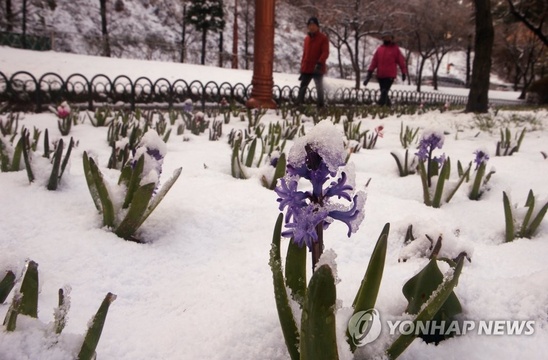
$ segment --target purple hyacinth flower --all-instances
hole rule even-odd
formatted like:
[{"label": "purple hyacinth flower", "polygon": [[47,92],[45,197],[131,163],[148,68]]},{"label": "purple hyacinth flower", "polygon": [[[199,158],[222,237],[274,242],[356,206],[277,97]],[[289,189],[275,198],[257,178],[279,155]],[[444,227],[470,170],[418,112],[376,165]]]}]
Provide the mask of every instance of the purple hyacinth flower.
[{"label": "purple hyacinth flower", "polygon": [[289,237],[293,237],[293,242],[301,248],[304,244],[310,249],[312,249],[313,243],[318,241],[318,235],[316,230],[316,226],[326,219],[328,215],[324,208],[319,207],[314,204],[309,205],[298,209],[294,214],[293,221],[286,224],[287,231],[282,232],[282,236]]},{"label": "purple hyacinth flower", "polygon": [[352,207],[347,210],[333,210],[328,212],[328,216],[336,220],[338,220],[346,224],[348,228],[347,236],[350,237],[352,232],[356,231],[359,224],[363,219],[363,212],[362,208],[365,201],[365,197],[363,200],[356,195],[353,200]]},{"label": "purple hyacinth flower", "polygon": [[[348,236],[357,230],[363,218],[363,208],[365,201],[365,193],[361,191],[356,193],[353,185],[354,181],[354,172],[349,168],[342,168],[345,164],[346,153],[343,144],[342,135],[330,121],[322,121],[309,133],[305,136],[296,140],[289,154],[285,178],[280,179],[275,190],[278,196],[279,210],[286,210],[285,221],[285,231],[281,234],[286,237],[292,237],[295,244],[301,246],[305,243],[312,253],[312,257],[317,260],[323,249],[323,236],[317,231],[327,228],[335,219],[344,222],[349,228]],[[301,178],[309,181],[312,188],[306,191],[299,191],[298,186]],[[343,205],[335,199],[348,201],[350,205]],[[322,244],[319,248],[314,246],[315,243]]]},{"label": "purple hyacinth flower", "polygon": [[478,150],[473,153],[476,155],[474,161],[476,165],[475,171],[476,170],[483,164],[485,163],[489,160],[489,156],[485,151],[479,150]]},{"label": "purple hyacinth flower", "polygon": [[346,183],[347,177],[346,173],[342,171],[341,177],[337,181],[331,182],[330,187],[326,190],[325,196],[328,197],[336,196],[339,198],[343,198],[349,201],[353,200],[352,199],[350,193],[355,189],[351,186]]},{"label": "purple hyacinth flower", "polygon": [[277,200],[280,204],[279,206],[279,210],[282,211],[287,207],[288,209],[286,215],[286,222],[288,222],[293,216],[297,208],[298,209],[307,206],[306,200],[308,196],[307,193],[297,190],[298,184],[298,180],[293,177],[280,179],[279,185],[275,189],[275,191],[279,197]]},{"label": "purple hyacinth flower", "polygon": [[440,133],[434,132],[426,132],[422,137],[419,144],[418,151],[416,154],[421,161],[429,160],[434,149],[438,148],[441,149],[444,143],[444,135]]}]

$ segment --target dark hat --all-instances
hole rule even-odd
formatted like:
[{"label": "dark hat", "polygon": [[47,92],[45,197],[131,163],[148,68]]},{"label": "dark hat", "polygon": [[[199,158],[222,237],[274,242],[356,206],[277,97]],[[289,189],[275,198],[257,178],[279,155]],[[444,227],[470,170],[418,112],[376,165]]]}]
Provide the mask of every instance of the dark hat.
[{"label": "dark hat", "polygon": [[307,25],[314,24],[318,26],[319,28],[319,21],[317,17],[310,17],[307,22]]},{"label": "dark hat", "polygon": [[394,36],[392,32],[390,31],[386,31],[384,32],[383,32],[381,36],[382,38],[387,37],[394,38]]}]

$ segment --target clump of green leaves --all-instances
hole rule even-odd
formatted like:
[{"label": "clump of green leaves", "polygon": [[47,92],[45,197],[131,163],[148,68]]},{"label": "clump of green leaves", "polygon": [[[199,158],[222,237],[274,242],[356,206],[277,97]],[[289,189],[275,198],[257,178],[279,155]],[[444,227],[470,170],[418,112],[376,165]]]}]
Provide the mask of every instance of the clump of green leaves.
[{"label": "clump of green leaves", "polygon": [[[103,217],[103,225],[111,229],[116,235],[127,240],[143,242],[134,235],[142,224],[159,204],[178,178],[183,168],[175,170],[172,177],[158,191],[159,176],[161,172],[161,160],[163,160],[163,151],[155,147],[158,143],[158,135],[153,130],[150,136],[145,135],[145,139],[156,138],[155,141],[141,144],[142,151],[137,151],[135,158],[122,169],[118,182],[118,186],[124,193],[123,203],[115,203],[114,198],[109,192],[109,188],[96,162],[84,151],[83,158],[84,172],[89,190],[96,207]],[[144,172],[145,167],[148,172]]]},{"label": "clump of green leaves", "polygon": [[408,149],[412,144],[417,143],[418,139],[418,135],[419,129],[418,127],[413,129],[406,125],[404,130],[403,123],[404,122],[401,122],[399,138],[401,144],[404,149]]},{"label": "clump of green leaves", "polygon": [[[503,202],[505,218],[505,242],[513,241],[516,238],[532,238],[536,232],[548,210],[548,201],[541,208],[535,207],[536,203],[535,195],[532,190],[530,190],[527,197],[525,205],[526,210],[523,215],[518,217],[518,213],[524,213],[521,211],[513,212],[509,197],[504,191],[503,194]],[[518,206],[513,206],[515,210]]]},{"label": "clump of green leaves", "polygon": [[109,124],[114,118],[112,114],[112,110],[110,108],[106,107],[101,107],[96,109],[92,116],[89,112],[87,114],[89,119],[91,123],[94,127],[101,127],[108,126]]},{"label": "clump of green leaves", "polygon": [[496,151],[496,156],[510,156],[514,153],[519,151],[520,147],[525,135],[526,130],[524,127],[518,136],[518,133],[516,133],[513,139],[509,128],[507,128],[503,131],[501,128],[500,133],[500,141],[497,142]]},{"label": "clump of green leaves", "polygon": [[[15,291],[14,296],[4,320],[3,324],[8,332],[16,331],[17,326],[17,319],[19,315],[27,316],[38,319],[38,305],[39,283],[38,264],[30,259],[26,265],[24,274],[19,291]],[[109,292],[106,296],[98,310],[90,322],[90,325],[85,335],[77,360],[91,360],[97,358],[96,350],[106,319],[107,314],[111,303],[116,299],[116,295]],[[67,315],[70,308],[70,285],[63,288],[59,289],[59,294],[58,307],[54,309],[54,320],[53,327],[50,328],[56,337],[60,336],[67,322]],[[7,296],[15,284],[15,277],[12,272],[9,281],[11,284],[9,289],[5,295]],[[3,287],[5,278],[0,285],[0,293],[8,289]]]}]

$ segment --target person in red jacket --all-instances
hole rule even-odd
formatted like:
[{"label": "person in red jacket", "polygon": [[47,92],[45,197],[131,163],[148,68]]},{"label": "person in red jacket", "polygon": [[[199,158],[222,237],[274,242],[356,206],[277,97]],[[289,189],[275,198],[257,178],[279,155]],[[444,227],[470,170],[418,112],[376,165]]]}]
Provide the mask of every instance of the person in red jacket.
[{"label": "person in red jacket", "polygon": [[366,78],[362,84],[367,85],[372,76],[374,70],[377,69],[377,77],[379,84],[381,94],[378,103],[380,106],[386,105],[390,106],[391,102],[388,94],[393,83],[397,75],[397,65],[400,69],[402,74],[402,80],[405,81],[407,74],[407,69],[404,58],[399,48],[395,43],[393,33],[387,32],[382,35],[383,44],[375,51],[371,64],[368,69]]},{"label": "person in red jacket", "polygon": [[319,20],[315,17],[310,17],[307,22],[308,35],[305,38],[300,70],[300,75],[299,80],[301,81],[297,100],[298,105],[303,103],[307,88],[311,81],[314,80],[316,86],[317,96],[317,106],[320,108],[324,106],[324,98],[323,77],[326,72],[326,62],[329,55],[329,41],[327,35],[319,31]]}]

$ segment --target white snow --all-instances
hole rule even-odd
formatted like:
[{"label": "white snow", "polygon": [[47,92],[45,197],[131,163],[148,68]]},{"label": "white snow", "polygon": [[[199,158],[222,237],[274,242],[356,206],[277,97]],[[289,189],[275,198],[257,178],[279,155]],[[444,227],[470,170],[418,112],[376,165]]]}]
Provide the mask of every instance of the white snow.
[{"label": "white snow", "polygon": [[[64,173],[59,190],[47,191],[47,164],[43,163],[41,141],[33,161],[40,169],[35,182],[29,185],[25,171],[0,173],[0,274],[9,269],[20,275],[27,258],[38,262],[40,278],[39,321],[20,315],[15,333],[0,332],[0,360],[46,359],[61,360],[76,358],[88,323],[109,291],[118,296],[110,308],[97,351],[99,360],[257,359],[288,359],[274,301],[271,272],[268,264],[273,228],[278,212],[277,194],[261,186],[258,177],[240,181],[230,176],[231,150],[226,138],[231,129],[244,130],[248,124],[234,117],[224,128],[220,141],[209,141],[207,133],[197,136],[185,132],[188,141],[171,133],[163,164],[162,178],[183,166],[181,177],[138,232],[147,244],[124,241],[104,227],[88,192],[82,166],[82,152],[92,153],[109,183],[115,183],[120,172],[106,169],[111,150],[107,142],[107,128],[94,128],[88,120],[73,127],[70,134],[79,143],[71,155],[71,168]],[[349,158],[355,164],[356,186],[360,190],[370,180],[364,220],[358,232],[348,239],[346,225],[336,221],[324,232],[325,246],[337,254],[337,283],[339,348],[346,349],[344,334],[352,303],[381,229],[387,221],[391,224],[385,269],[376,307],[383,320],[402,320],[407,303],[401,291],[403,284],[425,266],[429,259],[402,248],[406,229],[412,223],[416,238],[443,236],[442,256],[455,256],[465,249],[472,259],[465,264],[455,292],[462,303],[464,320],[535,320],[535,334],[528,336],[489,336],[470,333],[442,342],[438,347],[416,339],[400,359],[544,359],[548,350],[548,261],[548,218],[544,219],[535,237],[504,243],[503,191],[511,195],[512,203],[522,208],[530,188],[536,193],[538,207],[547,199],[548,160],[539,153],[548,151],[548,112],[544,110],[526,112],[540,123],[526,133],[520,151],[509,157],[491,157],[488,164],[497,168],[481,201],[470,201],[463,187],[450,202],[437,209],[424,206],[419,175],[400,178],[390,151],[401,151],[399,136],[401,122],[422,132],[438,128],[446,134],[443,150],[453,161],[470,162],[476,149],[488,149],[492,155],[499,137],[498,131],[480,131],[471,113],[431,111],[421,115],[392,116],[381,120],[364,119],[366,129],[384,125],[384,136],[371,151],[363,149]],[[252,72],[200,66],[91,57],[50,52],[42,53],[0,47],[0,70],[8,75],[23,69],[39,76],[51,70],[65,76],[72,73],[141,76],[250,83]],[[72,287],[67,327],[54,345],[48,336],[57,302],[57,291],[67,283]],[[20,124],[28,128],[49,129],[51,141],[60,138],[55,113],[23,114]],[[356,352],[356,360],[379,355],[393,340],[384,328],[379,339]],[[275,73],[275,83],[297,85],[297,74]],[[273,111],[269,111],[260,122],[280,121]],[[0,308],[0,317],[7,312],[13,293]],[[305,119],[306,133],[312,133],[312,121]],[[491,93],[515,99],[518,93]],[[330,86],[348,82],[328,78]],[[409,256],[406,262],[397,262],[403,252]],[[282,257],[288,240],[282,239]],[[515,123],[507,122],[515,134]],[[341,357],[349,358],[347,350]]]}]

